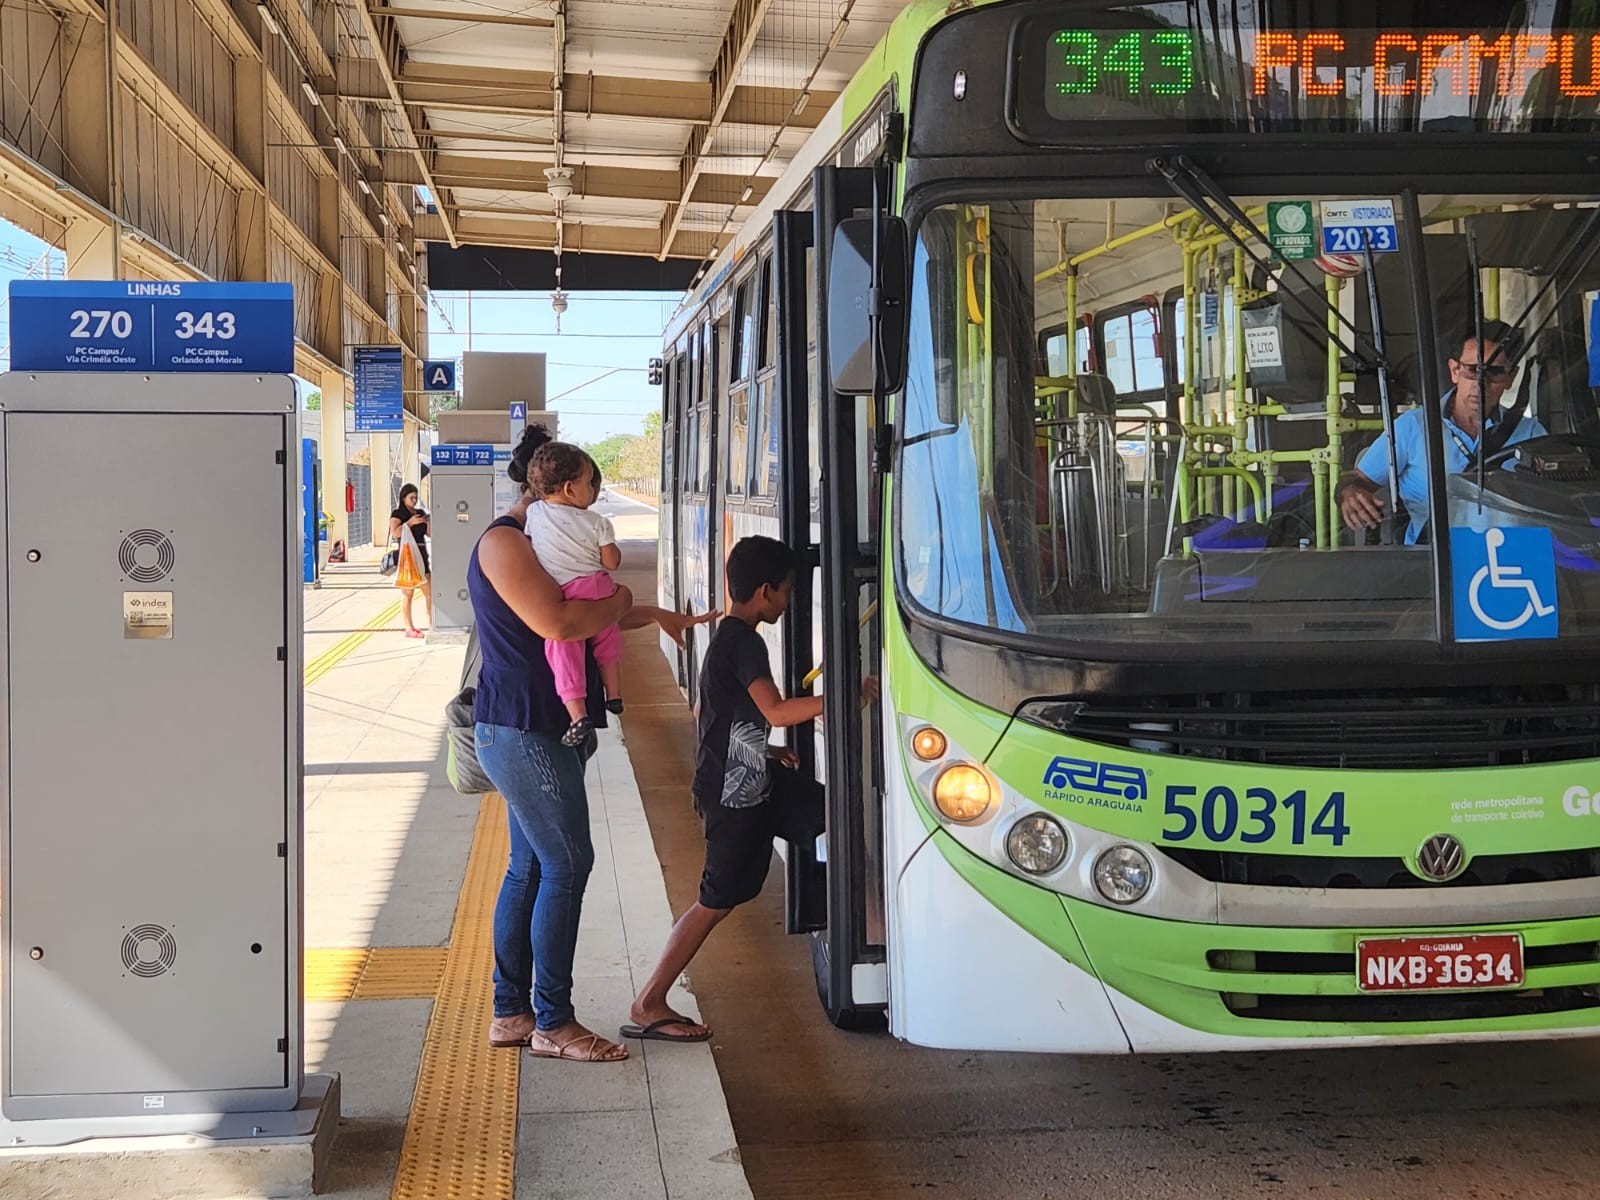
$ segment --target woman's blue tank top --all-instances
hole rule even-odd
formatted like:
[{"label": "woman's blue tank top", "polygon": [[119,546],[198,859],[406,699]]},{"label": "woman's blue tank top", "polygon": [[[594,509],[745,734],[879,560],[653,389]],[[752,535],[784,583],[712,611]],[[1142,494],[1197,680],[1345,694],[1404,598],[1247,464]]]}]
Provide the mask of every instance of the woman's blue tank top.
[{"label": "woman's blue tank top", "polygon": [[[482,572],[476,545],[468,562],[467,585],[475,615],[481,660],[474,705],[477,722],[558,736],[567,729],[571,720],[557,693],[554,678],[546,658],[544,640],[531,630],[498,594]],[[606,726],[603,690],[591,651],[587,656],[589,685],[588,714],[597,727]],[[522,526],[508,515],[493,522],[485,533],[500,528],[512,528],[522,535]]]}]

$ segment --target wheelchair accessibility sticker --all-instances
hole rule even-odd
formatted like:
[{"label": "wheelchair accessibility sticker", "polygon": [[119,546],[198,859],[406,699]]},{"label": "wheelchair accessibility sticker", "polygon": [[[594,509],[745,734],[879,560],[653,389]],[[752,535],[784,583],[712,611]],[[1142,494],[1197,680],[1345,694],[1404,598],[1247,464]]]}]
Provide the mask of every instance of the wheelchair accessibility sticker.
[{"label": "wheelchair accessibility sticker", "polygon": [[1454,582],[1454,617],[1456,637],[1462,641],[1477,641],[1555,638],[1559,632],[1552,533],[1545,528],[1495,527],[1479,530],[1468,527],[1453,527],[1450,532]]}]

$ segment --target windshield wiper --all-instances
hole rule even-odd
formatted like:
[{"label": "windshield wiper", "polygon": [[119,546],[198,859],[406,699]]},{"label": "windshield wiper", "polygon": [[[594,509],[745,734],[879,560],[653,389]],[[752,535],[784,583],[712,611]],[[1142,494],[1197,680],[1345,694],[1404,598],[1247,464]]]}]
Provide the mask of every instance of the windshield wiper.
[{"label": "windshield wiper", "polygon": [[[1148,160],[1147,169],[1163,178],[1174,193],[1187,202],[1256,266],[1270,274],[1274,259],[1254,249],[1236,228],[1236,224],[1260,236],[1254,222],[1219,185],[1183,155],[1170,159],[1158,156]],[[1332,316],[1358,339],[1361,331],[1327,297],[1325,291],[1292,260],[1284,260],[1284,264],[1321,304],[1316,307],[1295,289],[1280,289],[1277,295],[1291,300],[1313,321],[1325,324],[1327,317]],[[1348,344],[1330,327],[1327,334],[1345,355],[1368,369],[1382,370],[1381,355],[1369,355]],[[1213,200],[1227,216],[1220,215],[1212,206]]]},{"label": "windshield wiper", "polygon": [[1366,231],[1364,249],[1367,271],[1368,293],[1374,345],[1378,360],[1377,373],[1381,411],[1387,445],[1388,488],[1390,502],[1387,519],[1381,523],[1380,536],[1383,545],[1393,544],[1395,521],[1400,511],[1398,488],[1398,469],[1395,430],[1395,415],[1390,386],[1380,292],[1375,260],[1372,232],[1369,227]]}]

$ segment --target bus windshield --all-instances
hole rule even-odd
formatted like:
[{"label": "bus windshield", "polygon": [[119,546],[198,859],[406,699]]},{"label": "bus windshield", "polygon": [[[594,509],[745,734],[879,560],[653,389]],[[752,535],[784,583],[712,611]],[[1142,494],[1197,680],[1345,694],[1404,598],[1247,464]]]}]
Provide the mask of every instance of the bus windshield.
[{"label": "bus windshield", "polygon": [[[911,606],[973,626],[1065,642],[1198,644],[1430,640],[1437,637],[1428,445],[1440,444],[1450,527],[1549,529],[1557,597],[1543,637],[1600,634],[1600,351],[1590,338],[1600,289],[1600,256],[1584,251],[1600,231],[1600,201],[1579,195],[1423,196],[1332,194],[1234,196],[1221,222],[1179,199],[1128,198],[1012,200],[944,205],[924,217],[917,234],[896,520],[900,577]],[[1430,339],[1437,353],[1432,394],[1425,394],[1421,358]],[[1425,262],[1426,290],[1412,264]]]}]

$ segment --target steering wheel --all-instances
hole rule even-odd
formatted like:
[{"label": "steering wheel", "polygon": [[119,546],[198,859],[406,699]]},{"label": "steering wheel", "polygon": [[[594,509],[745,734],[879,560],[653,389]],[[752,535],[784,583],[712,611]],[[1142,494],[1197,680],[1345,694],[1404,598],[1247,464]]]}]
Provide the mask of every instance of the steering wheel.
[{"label": "steering wheel", "polygon": [[1517,455],[1520,450],[1536,450],[1544,446],[1554,451],[1560,448],[1575,448],[1583,450],[1593,465],[1600,466],[1600,437],[1583,434],[1557,434],[1538,437],[1511,444],[1484,459],[1485,470],[1500,467]]}]

